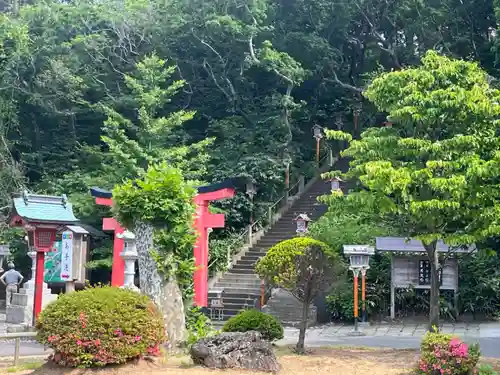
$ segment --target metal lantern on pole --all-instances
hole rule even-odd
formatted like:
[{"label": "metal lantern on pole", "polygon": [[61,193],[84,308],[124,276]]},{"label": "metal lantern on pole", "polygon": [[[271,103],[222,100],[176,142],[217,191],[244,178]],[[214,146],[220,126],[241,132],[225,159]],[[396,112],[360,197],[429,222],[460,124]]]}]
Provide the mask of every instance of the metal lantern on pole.
[{"label": "metal lantern on pole", "polygon": [[322,127],[316,124],[315,124],[312,129],[313,131],[313,136],[316,140],[316,162],[319,167],[320,143],[320,142],[324,135],[322,129]]},{"label": "metal lantern on pole", "polygon": [[246,193],[249,198],[251,203],[250,212],[250,225],[253,225],[253,199],[257,192],[254,182],[251,180],[249,180],[246,184]]},{"label": "metal lantern on pole", "polygon": [[354,332],[358,334],[358,279],[360,272],[362,276],[362,317],[364,323],[366,320],[366,306],[365,302],[366,284],[366,271],[370,268],[369,264],[370,256],[374,255],[375,251],[374,247],[363,245],[344,245],[344,254],[349,257],[350,269],[353,273],[354,277],[354,321],[355,325]]},{"label": "metal lantern on pole", "polygon": [[360,102],[359,102],[355,104],[353,110],[354,129],[356,132],[358,128],[358,122],[362,107],[362,103]]},{"label": "metal lantern on pole", "polygon": [[288,203],[290,184],[290,168],[291,162],[290,158],[287,154],[284,160],[285,172],[285,199]]},{"label": "metal lantern on pole", "polygon": [[136,248],[136,241],[135,234],[127,230],[126,230],[121,234],[117,234],[117,238],[123,239],[124,243],[123,250],[121,254],[125,264],[124,279],[124,283],[123,288],[130,289],[139,292],[139,289],[135,285],[135,263],[138,258],[138,254]]},{"label": "metal lantern on pole", "polygon": [[308,231],[308,226],[311,221],[312,221],[308,216],[308,215],[304,213],[305,214],[299,214],[294,220],[296,224],[297,227],[296,232],[298,235],[305,235]]}]

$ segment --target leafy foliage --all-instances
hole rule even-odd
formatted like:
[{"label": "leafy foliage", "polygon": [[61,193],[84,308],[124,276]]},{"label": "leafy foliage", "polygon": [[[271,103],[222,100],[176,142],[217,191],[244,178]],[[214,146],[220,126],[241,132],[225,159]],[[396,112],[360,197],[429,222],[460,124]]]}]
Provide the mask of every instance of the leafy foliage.
[{"label": "leafy foliage", "polygon": [[137,220],[155,224],[155,250],[150,248],[161,271],[167,279],[171,276],[175,276],[183,292],[184,299],[188,299],[192,294],[191,285],[194,268],[193,249],[195,238],[193,227],[193,216],[195,210],[193,200],[196,191],[192,184],[184,180],[181,170],[168,166],[163,162],[163,164],[151,166],[142,178],[134,181],[130,180],[122,185],[116,186],[113,192],[114,210],[120,222],[127,226],[133,227]]},{"label": "leafy foliage", "polygon": [[240,312],[239,314],[231,318],[224,324],[223,331],[226,332],[240,332],[255,331],[260,332],[265,340],[272,341],[279,340],[284,337],[284,332],[283,328],[277,319],[270,315],[253,309]]},{"label": "leafy foliage", "polygon": [[201,311],[199,307],[192,307],[187,311],[186,316],[186,328],[188,332],[188,337],[186,341],[187,348],[189,348],[201,339],[214,335],[216,332],[209,318]]},{"label": "leafy foliage", "polygon": [[96,367],[114,364],[122,364],[146,355],[159,355],[160,347],[165,340],[164,325],[163,318],[153,303],[146,297],[129,290],[109,287],[98,287],[63,295],[43,310],[37,321],[38,340],[54,350],[53,360],[59,364],[70,367]]},{"label": "leafy foliage", "polygon": [[292,239],[283,241],[269,249],[265,256],[259,260],[255,268],[259,276],[275,285],[287,289],[298,300],[303,303],[302,321],[299,338],[296,349],[300,354],[304,352],[305,333],[307,326],[308,309],[313,300],[321,293],[330,289],[343,273],[345,268],[343,260],[324,243],[307,237],[297,237]]},{"label": "leafy foliage", "polygon": [[[431,51],[422,59],[422,66],[381,75],[370,85],[365,94],[380,110],[389,113],[388,119],[394,124],[391,128],[372,128],[365,131],[359,140],[353,140],[343,154],[352,159],[350,171],[342,177],[360,182],[357,191],[349,194],[345,199],[352,204],[357,204],[378,213],[382,220],[387,218],[404,223],[406,235],[422,239],[431,263],[431,299],[430,326],[435,325],[439,318],[439,297],[438,274],[440,266],[436,246],[438,239],[452,246],[464,246],[481,241],[499,232],[497,215],[499,192],[498,186],[500,145],[497,132],[497,117],[500,112],[499,91],[489,86],[486,74],[475,64],[459,60],[452,60]],[[343,198],[340,192],[331,195],[332,202]],[[327,132],[327,136],[336,137],[337,133]]]},{"label": "leafy foliage", "polygon": [[[106,208],[96,206],[87,191],[90,186],[99,186],[110,189],[144,170],[147,164],[163,161],[181,169],[186,177],[212,182],[239,175],[250,176],[257,180],[258,190],[253,207],[243,195],[217,204],[227,213],[227,233],[237,232],[248,223],[251,208],[256,218],[265,215],[266,206],[283,196],[285,167],[290,162],[292,184],[301,173],[314,171],[314,143],[310,128],[315,123],[342,131],[343,140],[355,138],[365,129],[385,121],[385,113],[360,95],[378,74],[418,65],[427,50],[433,48],[449,56],[476,61],[486,70],[494,83],[498,76],[498,1],[457,0],[388,2],[380,0],[329,1],[323,0],[291,1],[245,0],[237,3],[218,0],[168,1],[113,0],[64,2],[48,0],[41,2],[6,3],[0,21],[0,162],[1,208],[9,205],[10,193],[23,187],[52,194],[68,193],[79,217],[87,224],[100,228],[102,215],[110,215]],[[109,265],[110,258],[98,250],[93,265]],[[340,142],[327,144],[322,141],[321,148],[339,148]]]}]

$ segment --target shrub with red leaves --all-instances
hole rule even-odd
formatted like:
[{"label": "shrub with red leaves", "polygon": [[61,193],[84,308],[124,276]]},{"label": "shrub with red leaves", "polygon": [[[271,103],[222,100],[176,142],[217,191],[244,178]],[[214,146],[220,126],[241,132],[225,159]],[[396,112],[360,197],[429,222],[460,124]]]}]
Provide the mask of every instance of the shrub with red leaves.
[{"label": "shrub with red leaves", "polygon": [[160,347],[166,340],[163,318],[156,306],[146,297],[130,290],[111,287],[98,287],[63,295],[43,310],[38,319],[36,327],[38,331],[38,341],[48,346],[54,350],[53,360],[60,365],[71,367],[98,367],[114,364],[122,364],[144,356],[160,355]]}]

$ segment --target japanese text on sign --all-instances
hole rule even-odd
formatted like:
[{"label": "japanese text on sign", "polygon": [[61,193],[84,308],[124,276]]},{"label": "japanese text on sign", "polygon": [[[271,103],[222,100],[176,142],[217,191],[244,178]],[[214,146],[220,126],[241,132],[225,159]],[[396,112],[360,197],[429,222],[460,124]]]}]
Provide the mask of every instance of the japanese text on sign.
[{"label": "japanese text on sign", "polygon": [[60,278],[63,280],[72,280],[73,246],[73,232],[62,232],[62,239],[61,262],[61,273]]}]

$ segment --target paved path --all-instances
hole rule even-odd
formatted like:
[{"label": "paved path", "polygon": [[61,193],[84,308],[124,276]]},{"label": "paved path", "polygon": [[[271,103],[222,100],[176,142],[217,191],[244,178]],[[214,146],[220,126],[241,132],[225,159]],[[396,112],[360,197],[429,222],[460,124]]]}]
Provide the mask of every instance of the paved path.
[{"label": "paved path", "polygon": [[[350,335],[353,330],[353,326],[339,325],[327,325],[308,329],[306,336],[306,346],[359,346],[402,349],[418,349],[422,337],[426,331],[426,326],[417,324],[407,325],[395,325],[387,324],[365,327],[360,330],[366,335],[356,337]],[[441,328],[441,332],[454,334],[469,343],[479,342],[483,355],[487,357],[500,358],[500,323],[483,323],[481,324],[444,324]],[[298,329],[286,327],[284,340],[278,341],[278,345],[294,345],[298,339]]]}]

